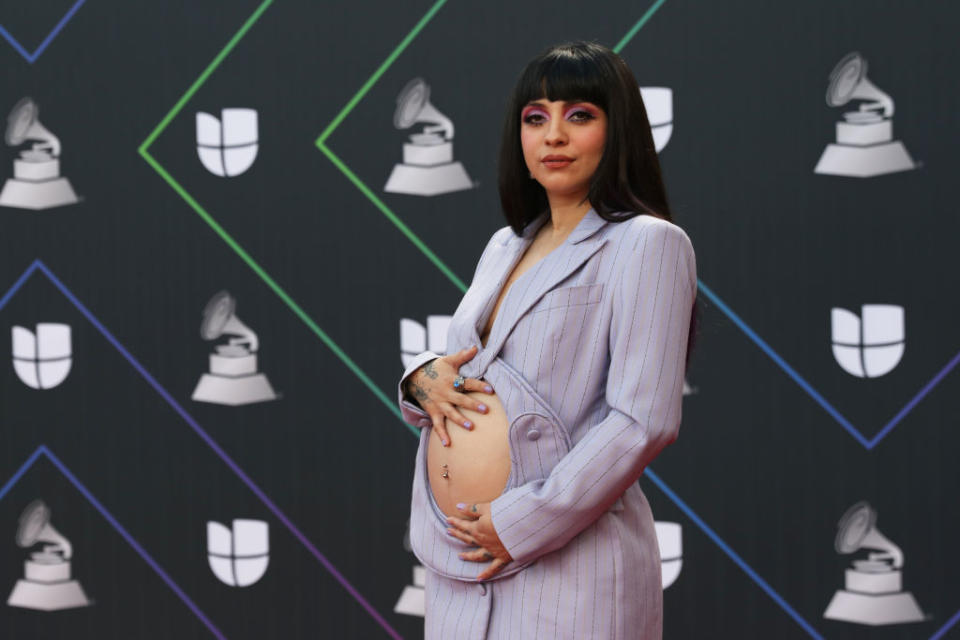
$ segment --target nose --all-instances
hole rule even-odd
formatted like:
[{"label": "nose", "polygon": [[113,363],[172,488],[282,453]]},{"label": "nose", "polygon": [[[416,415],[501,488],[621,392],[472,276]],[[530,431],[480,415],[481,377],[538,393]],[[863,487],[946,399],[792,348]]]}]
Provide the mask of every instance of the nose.
[{"label": "nose", "polygon": [[547,145],[554,146],[565,143],[567,139],[566,124],[562,117],[554,117],[550,119],[544,140]]}]

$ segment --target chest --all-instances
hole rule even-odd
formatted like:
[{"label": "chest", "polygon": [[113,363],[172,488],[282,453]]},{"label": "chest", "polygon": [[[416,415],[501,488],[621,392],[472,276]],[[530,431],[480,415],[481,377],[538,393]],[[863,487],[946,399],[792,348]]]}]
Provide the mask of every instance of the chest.
[{"label": "chest", "polygon": [[546,240],[541,236],[537,236],[514,266],[511,272],[497,296],[492,309],[480,334],[481,344],[485,347],[502,304],[513,284],[557,247],[560,242]]}]

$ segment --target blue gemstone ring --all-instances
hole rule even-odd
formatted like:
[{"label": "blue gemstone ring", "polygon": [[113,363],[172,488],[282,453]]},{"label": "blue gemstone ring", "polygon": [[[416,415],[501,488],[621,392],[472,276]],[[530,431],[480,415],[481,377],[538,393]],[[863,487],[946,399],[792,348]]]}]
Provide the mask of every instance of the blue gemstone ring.
[{"label": "blue gemstone ring", "polygon": [[465,378],[462,376],[457,376],[453,382],[453,387],[455,391],[460,392],[464,392],[465,388]]}]

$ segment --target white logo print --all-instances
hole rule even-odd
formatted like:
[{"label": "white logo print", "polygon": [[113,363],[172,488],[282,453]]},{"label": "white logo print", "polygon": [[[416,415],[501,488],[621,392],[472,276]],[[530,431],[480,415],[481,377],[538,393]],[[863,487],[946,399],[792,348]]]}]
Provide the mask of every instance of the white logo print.
[{"label": "white logo print", "polygon": [[209,357],[209,373],[204,373],[195,388],[192,400],[234,406],[273,400],[278,397],[264,373],[257,373],[257,354],[259,343],[257,335],[236,316],[236,301],[227,291],[221,291],[213,296],[204,309],[200,333],[203,340],[215,340],[225,335],[232,336],[226,344],[216,345],[215,350]]},{"label": "white logo print", "polygon": [[852,554],[861,549],[871,549],[867,559],[855,559],[845,573],[845,589],[836,591],[824,614],[824,618],[874,626],[923,621],[924,616],[911,592],[902,591],[902,571],[904,556],[898,546],[882,535],[876,527],[876,512],[867,502],[859,502],[850,508],[840,520],[834,546],[838,554]]},{"label": "white logo print", "polygon": [[435,353],[444,354],[446,350],[448,328],[452,317],[448,315],[432,315],[427,317],[427,323],[426,328],[418,322],[411,319],[403,318],[400,322],[400,338],[401,358],[404,368],[408,366],[415,356],[424,351],[428,350]]},{"label": "white logo print", "polygon": [[859,377],[879,377],[889,372],[897,366],[905,350],[905,335],[904,308],[897,305],[866,304],[862,306],[862,319],[852,312],[842,308],[832,308],[831,313],[831,329],[833,353],[838,364],[850,374]]},{"label": "white logo print", "polygon": [[4,139],[7,145],[17,147],[29,141],[34,141],[30,148],[22,151],[14,162],[14,177],[7,180],[0,194],[0,206],[38,210],[77,203],[79,200],[68,179],[60,176],[60,161],[61,145],[59,139],[39,122],[39,108],[31,98],[23,98],[13,108],[9,115]]},{"label": "white logo print", "polygon": [[656,521],[655,529],[661,560],[662,588],[666,589],[676,581],[680,574],[682,566],[682,526],[678,523],[663,521]]},{"label": "white logo print", "polygon": [[42,551],[33,552],[24,564],[25,577],[17,582],[7,601],[8,606],[46,611],[84,607],[91,604],[78,581],[71,579],[71,560],[73,553],[72,544],[50,524],[51,511],[43,501],[35,500],[27,506],[20,518],[16,539],[18,546],[25,549],[44,542]]},{"label": "white logo print", "polygon": [[51,389],[63,382],[69,374],[72,365],[71,342],[71,329],[69,325],[58,323],[38,323],[35,334],[28,329],[18,326],[12,327],[12,352],[14,369],[22,382],[33,389]]},{"label": "white logo print", "polygon": [[232,530],[219,522],[211,521],[207,522],[207,539],[209,566],[216,577],[222,582],[230,586],[245,587],[255,584],[265,573],[269,564],[269,531],[267,523],[261,520],[233,519]]},{"label": "white logo print", "polygon": [[867,62],[859,53],[853,52],[844,57],[831,72],[826,98],[827,104],[833,107],[842,106],[855,99],[863,100],[857,110],[845,112],[842,120],[836,124],[836,143],[827,145],[814,171],[814,173],[854,177],[869,177],[913,169],[915,165],[902,142],[893,140],[892,118],[894,111],[894,103],[891,97],[879,89],[867,79]]},{"label": "white logo print", "polygon": [[409,135],[409,141],[403,144],[403,163],[396,164],[384,188],[386,192],[428,196],[469,189],[474,186],[461,163],[453,160],[453,148],[454,126],[452,121],[436,109],[430,102],[430,87],[422,78],[415,78],[408,83],[398,96],[393,121],[396,129],[407,129],[418,123],[429,123],[422,131]]},{"label": "white logo print", "polygon": [[656,151],[658,153],[663,150],[669,141],[673,130],[673,94],[672,89],[664,87],[640,87],[640,94],[646,110],[652,133]]},{"label": "white logo print", "polygon": [[196,114],[196,131],[198,155],[204,166],[213,174],[222,177],[232,177],[240,175],[250,168],[257,157],[258,149],[258,115],[256,110],[245,108],[227,108],[222,110],[220,119],[202,111]]}]

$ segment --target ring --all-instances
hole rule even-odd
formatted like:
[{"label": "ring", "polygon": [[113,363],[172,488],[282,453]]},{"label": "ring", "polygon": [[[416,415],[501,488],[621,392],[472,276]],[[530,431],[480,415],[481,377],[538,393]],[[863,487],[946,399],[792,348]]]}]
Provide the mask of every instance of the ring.
[{"label": "ring", "polygon": [[458,375],[453,382],[453,387],[455,391],[462,393],[465,389],[465,377]]}]

